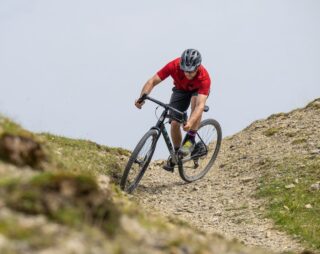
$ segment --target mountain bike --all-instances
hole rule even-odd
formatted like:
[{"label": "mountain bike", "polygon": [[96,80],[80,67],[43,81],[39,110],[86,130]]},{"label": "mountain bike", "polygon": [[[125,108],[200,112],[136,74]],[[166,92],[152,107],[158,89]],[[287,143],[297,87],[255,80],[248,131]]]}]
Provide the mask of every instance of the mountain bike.
[{"label": "mountain bike", "polygon": [[[146,100],[149,100],[164,108],[164,109],[155,126],[152,127],[141,139],[136,146],[131,155],[121,178],[120,185],[121,189],[131,194],[137,187],[145,172],[146,171],[154,153],[159,137],[162,135],[169,151],[171,160],[178,166],[180,177],[185,181],[189,183],[197,180],[205,176],[212,166],[218,155],[222,138],[222,133],[220,125],[217,120],[211,119],[202,120],[196,135],[195,146],[191,154],[185,157],[179,153],[175,152],[167,131],[165,125],[165,119],[177,120],[180,123],[185,124],[187,120],[187,112],[182,112],[174,108],[167,104],[161,102],[145,94],[137,101],[140,103]],[[170,112],[176,112],[179,118],[173,116]],[[205,113],[209,110],[209,106],[205,106]]]}]

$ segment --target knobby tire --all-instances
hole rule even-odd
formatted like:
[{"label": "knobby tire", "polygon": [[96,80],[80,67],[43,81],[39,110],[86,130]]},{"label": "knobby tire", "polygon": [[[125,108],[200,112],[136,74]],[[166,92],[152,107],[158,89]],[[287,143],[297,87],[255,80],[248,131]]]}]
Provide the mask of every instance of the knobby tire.
[{"label": "knobby tire", "polygon": [[[212,158],[204,158],[209,161],[207,163],[199,169],[198,168],[194,169],[197,173],[196,175],[192,176],[188,175],[186,171],[186,164],[179,160],[178,167],[180,176],[184,181],[188,182],[192,182],[197,180],[205,176],[209,170],[210,170],[216,159],[220,149],[222,138],[222,131],[220,125],[216,120],[212,119],[207,119],[201,122],[198,131],[199,133],[201,129],[205,127],[210,126],[214,128],[217,134],[217,139],[214,148],[207,148],[211,151],[214,149],[214,152],[211,157]],[[200,156],[199,160],[203,159]]]},{"label": "knobby tire", "polygon": [[[121,189],[129,193],[131,193],[136,189],[146,170],[151,160],[156,147],[158,132],[155,130],[149,130],[141,139],[138,144],[137,144],[130,157],[123,174],[121,180],[120,185]],[[138,158],[139,154],[144,147],[146,143],[150,138],[151,140],[151,145],[143,159],[143,164],[141,165],[140,166],[137,162],[141,158]],[[134,173],[135,176],[133,181],[130,184],[128,177],[130,173]],[[135,172],[131,172],[129,171],[133,171],[136,164],[138,164],[139,165],[139,169]]]}]

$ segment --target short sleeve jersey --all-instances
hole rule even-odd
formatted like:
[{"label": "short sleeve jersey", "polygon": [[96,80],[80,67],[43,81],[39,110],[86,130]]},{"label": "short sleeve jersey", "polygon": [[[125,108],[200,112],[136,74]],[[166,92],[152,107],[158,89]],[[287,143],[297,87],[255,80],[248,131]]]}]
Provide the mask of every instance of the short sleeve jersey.
[{"label": "short sleeve jersey", "polygon": [[175,87],[179,90],[188,91],[197,91],[199,95],[200,94],[209,95],[211,82],[210,77],[206,69],[201,65],[200,65],[196,76],[191,80],[187,79],[184,73],[180,68],[180,57],[170,62],[166,65],[160,70],[157,73],[161,80],[165,80],[170,75],[173,79]]}]

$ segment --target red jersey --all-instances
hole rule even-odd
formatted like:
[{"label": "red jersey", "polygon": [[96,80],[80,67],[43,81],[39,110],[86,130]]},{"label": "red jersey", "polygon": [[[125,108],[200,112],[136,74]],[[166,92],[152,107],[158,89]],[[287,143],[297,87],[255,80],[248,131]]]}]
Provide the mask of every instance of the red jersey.
[{"label": "red jersey", "polygon": [[163,80],[170,76],[173,78],[175,87],[179,90],[188,91],[198,91],[198,95],[199,94],[209,95],[211,82],[210,77],[206,69],[201,65],[199,66],[198,71],[195,77],[191,80],[187,79],[183,72],[180,68],[180,57],[170,62],[166,65],[160,70],[157,73],[161,80]]}]

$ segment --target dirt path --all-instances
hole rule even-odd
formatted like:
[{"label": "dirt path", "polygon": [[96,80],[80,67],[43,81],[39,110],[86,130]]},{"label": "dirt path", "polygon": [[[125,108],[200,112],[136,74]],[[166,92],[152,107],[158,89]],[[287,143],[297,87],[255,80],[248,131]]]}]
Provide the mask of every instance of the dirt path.
[{"label": "dirt path", "polygon": [[256,187],[252,175],[248,176],[245,174],[237,174],[217,168],[218,162],[205,178],[197,182],[189,184],[185,184],[180,178],[177,169],[173,174],[165,171],[156,162],[146,174],[135,196],[147,209],[157,210],[164,215],[175,215],[191,224],[202,231],[219,233],[227,238],[231,239],[235,238],[250,246],[259,246],[270,249],[277,252],[290,250],[299,251],[303,249],[296,241],[285,234],[274,229],[273,223],[268,219],[263,218],[261,209],[263,209],[261,202],[252,197]]}]

